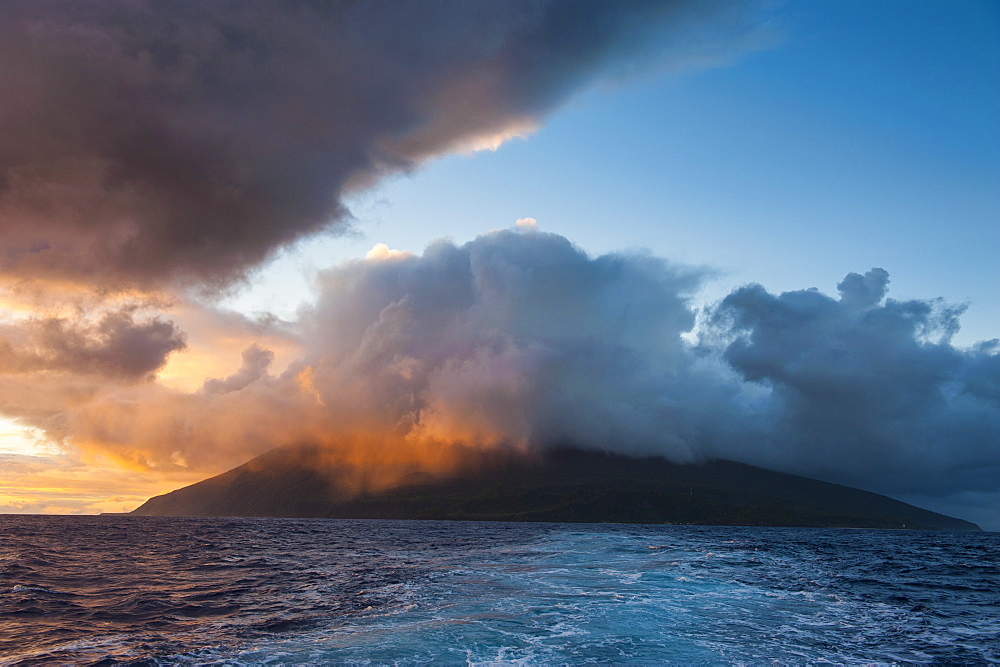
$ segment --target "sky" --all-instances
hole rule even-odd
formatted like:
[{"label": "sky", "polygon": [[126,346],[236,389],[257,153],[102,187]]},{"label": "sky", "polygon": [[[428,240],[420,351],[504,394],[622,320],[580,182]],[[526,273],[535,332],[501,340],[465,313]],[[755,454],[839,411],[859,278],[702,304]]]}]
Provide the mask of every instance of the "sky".
[{"label": "sky", "polygon": [[309,440],[371,471],[364,484],[388,484],[414,468],[446,467],[453,447],[542,448],[562,443],[691,461],[718,456],[867,489],[1000,529],[1000,225],[1000,5],[972,2],[554,3],[7,3],[0,10],[0,90],[0,334],[0,511],[66,513],[131,510],[149,497],[224,471],[276,446]]}]

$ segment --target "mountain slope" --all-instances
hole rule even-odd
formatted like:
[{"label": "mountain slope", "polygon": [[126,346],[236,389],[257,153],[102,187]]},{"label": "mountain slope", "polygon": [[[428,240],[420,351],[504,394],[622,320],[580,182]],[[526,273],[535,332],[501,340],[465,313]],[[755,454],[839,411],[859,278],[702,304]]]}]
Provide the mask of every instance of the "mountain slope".
[{"label": "mountain slope", "polygon": [[639,458],[573,449],[555,450],[540,458],[508,456],[489,461],[457,477],[441,479],[427,474],[412,475],[395,488],[353,496],[346,494],[335,481],[337,474],[325,464],[320,449],[304,446],[276,449],[223,474],[148,500],[132,514],[176,516],[254,516],[646,523],[672,523],[976,530],[975,524],[931,512],[873,493],[723,460],[691,465],[673,464],[661,458]]}]

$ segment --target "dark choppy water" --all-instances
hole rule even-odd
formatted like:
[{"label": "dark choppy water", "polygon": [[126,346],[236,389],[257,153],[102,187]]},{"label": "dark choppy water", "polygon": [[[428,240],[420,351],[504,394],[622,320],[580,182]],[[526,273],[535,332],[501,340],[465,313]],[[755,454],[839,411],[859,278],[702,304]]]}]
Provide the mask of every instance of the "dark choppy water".
[{"label": "dark choppy water", "polygon": [[179,519],[123,516],[69,517],[0,515],[0,662],[294,663],[321,662],[672,662],[1000,662],[1000,534],[655,526],[251,519]]}]

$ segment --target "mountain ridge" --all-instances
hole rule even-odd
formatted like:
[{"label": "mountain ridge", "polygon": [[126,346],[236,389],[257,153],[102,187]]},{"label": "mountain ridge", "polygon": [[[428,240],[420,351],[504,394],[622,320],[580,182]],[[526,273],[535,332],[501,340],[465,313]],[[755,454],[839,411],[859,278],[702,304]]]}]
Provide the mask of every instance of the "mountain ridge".
[{"label": "mountain ridge", "polygon": [[149,500],[131,513],[136,515],[302,517],[642,523],[980,530],[974,523],[928,511],[876,493],[720,459],[692,464],[676,464],[659,457],[639,457],[562,447],[535,456],[485,455],[483,461],[446,477],[417,471],[380,490],[352,494],[337,482],[347,474],[326,460],[320,447],[301,445],[275,449],[224,473]]}]

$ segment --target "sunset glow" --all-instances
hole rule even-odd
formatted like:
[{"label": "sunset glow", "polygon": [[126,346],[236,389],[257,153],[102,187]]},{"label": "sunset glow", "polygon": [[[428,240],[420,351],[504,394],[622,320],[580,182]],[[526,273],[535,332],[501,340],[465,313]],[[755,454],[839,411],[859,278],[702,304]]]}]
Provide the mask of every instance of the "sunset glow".
[{"label": "sunset glow", "polygon": [[875,491],[1000,529],[1000,263],[1000,160],[1000,24],[995,3],[835,3],[600,3],[576,12],[545,4],[428,3],[396,15],[367,2],[324,9],[283,3],[10,3],[0,8],[0,85],[7,103],[0,117],[0,513],[129,512],[151,497],[223,472],[277,447],[319,445],[345,494],[389,487],[416,473],[451,474],[483,451],[534,453],[560,444],[688,462],[723,458]]}]

